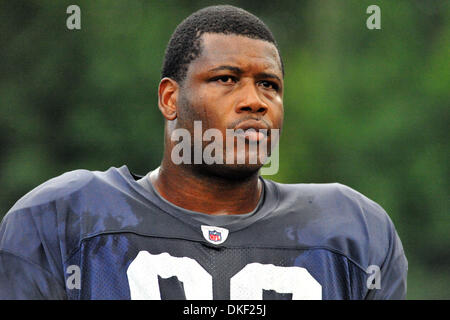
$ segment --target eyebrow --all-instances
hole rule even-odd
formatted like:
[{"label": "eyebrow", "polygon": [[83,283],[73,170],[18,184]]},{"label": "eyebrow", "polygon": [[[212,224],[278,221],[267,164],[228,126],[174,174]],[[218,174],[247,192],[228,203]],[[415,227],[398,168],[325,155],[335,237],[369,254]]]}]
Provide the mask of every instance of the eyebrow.
[{"label": "eyebrow", "polygon": [[243,72],[243,70],[241,68],[227,65],[223,65],[209,70],[207,71],[217,71],[226,70],[231,71],[238,74],[242,74]]},{"label": "eyebrow", "polygon": [[271,73],[267,73],[263,72],[264,73],[260,73],[256,76],[259,78],[269,78],[276,79],[281,83],[282,83],[281,78],[276,75]]},{"label": "eyebrow", "polygon": [[[227,65],[224,65],[208,70],[210,72],[225,70],[227,70],[235,73],[240,75],[241,74],[245,72],[241,69],[241,68],[233,66]],[[269,78],[276,79],[280,82],[282,82],[280,78],[276,75],[271,73],[261,72],[263,73],[259,73],[255,76],[258,78]]]}]

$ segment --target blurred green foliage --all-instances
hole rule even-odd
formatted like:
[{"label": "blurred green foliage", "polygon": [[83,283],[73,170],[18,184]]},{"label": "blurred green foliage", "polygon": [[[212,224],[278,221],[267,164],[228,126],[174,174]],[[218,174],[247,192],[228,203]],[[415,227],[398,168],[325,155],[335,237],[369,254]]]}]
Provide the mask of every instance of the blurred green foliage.
[{"label": "blurred green foliage", "polygon": [[[281,182],[340,182],[356,189],[382,205],[390,215],[401,237],[409,263],[408,299],[450,299],[449,139],[449,92],[450,6],[448,1],[378,1],[372,0],[262,1],[228,1],[259,16],[270,26],[279,43],[286,68],[285,85],[285,122],[280,149],[280,172],[268,178]],[[193,11],[219,2],[205,1],[36,1],[0,1],[0,217],[24,194],[45,180],[73,169],[105,170],[111,166],[127,165],[134,172],[143,174],[159,165],[163,148],[163,121],[157,106],[157,89],[165,46],[176,25]],[[66,7],[75,3],[81,7],[81,30],[70,31],[66,27]],[[381,30],[368,30],[366,7],[375,3],[381,7]]]}]

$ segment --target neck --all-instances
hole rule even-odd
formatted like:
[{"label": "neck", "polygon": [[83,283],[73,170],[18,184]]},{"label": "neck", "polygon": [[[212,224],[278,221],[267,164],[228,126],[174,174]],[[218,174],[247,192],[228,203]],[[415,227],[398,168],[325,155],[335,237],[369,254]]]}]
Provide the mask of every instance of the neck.
[{"label": "neck", "polygon": [[185,209],[208,214],[244,214],[253,211],[256,207],[260,199],[262,188],[262,183],[259,178],[259,170],[249,176],[242,179],[228,179],[225,177],[199,172],[192,166],[174,165],[163,160],[159,170],[155,170],[150,176],[151,182],[160,195],[170,202]]}]

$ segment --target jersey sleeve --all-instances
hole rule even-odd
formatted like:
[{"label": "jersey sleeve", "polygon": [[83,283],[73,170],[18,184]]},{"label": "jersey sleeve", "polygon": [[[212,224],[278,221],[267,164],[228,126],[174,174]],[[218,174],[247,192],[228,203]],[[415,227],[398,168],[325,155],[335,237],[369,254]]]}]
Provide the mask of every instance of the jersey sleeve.
[{"label": "jersey sleeve", "polygon": [[26,259],[3,250],[0,253],[0,300],[8,300],[55,299],[65,299],[65,294],[64,287],[54,278],[52,274],[38,265]]},{"label": "jersey sleeve", "polygon": [[383,300],[401,300],[406,299],[407,285],[408,262],[405,255],[401,241],[391,221],[389,221],[390,233],[390,248],[386,258],[379,270],[379,286],[369,290],[366,299]]},{"label": "jersey sleeve", "polygon": [[64,277],[58,253],[57,236],[56,232],[52,231],[57,218],[51,219],[53,214],[49,205],[35,207],[7,213],[0,226],[0,299],[12,300],[17,299],[25,300],[32,299],[66,299]]},{"label": "jersey sleeve", "polygon": [[377,203],[349,187],[343,185],[339,185],[340,195],[339,200],[341,204],[345,204],[346,212],[351,215],[346,233],[350,234],[355,243],[354,250],[347,250],[347,253],[355,259],[366,272],[366,289],[362,298],[377,300],[399,300],[406,299],[406,292],[408,264],[401,241],[393,223],[387,212]]}]

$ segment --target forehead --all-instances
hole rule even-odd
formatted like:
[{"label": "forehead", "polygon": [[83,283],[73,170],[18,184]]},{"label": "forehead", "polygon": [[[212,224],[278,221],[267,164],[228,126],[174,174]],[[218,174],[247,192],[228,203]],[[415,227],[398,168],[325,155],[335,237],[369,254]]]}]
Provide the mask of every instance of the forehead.
[{"label": "forehead", "polygon": [[282,79],[281,63],[278,51],[274,44],[263,40],[255,39],[239,35],[230,35],[211,33],[206,33],[201,36],[202,47],[200,56],[191,63],[189,69],[202,70],[213,68],[222,65],[233,65],[241,68],[245,71],[252,69],[262,69],[266,72],[270,72],[278,74]]}]

